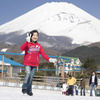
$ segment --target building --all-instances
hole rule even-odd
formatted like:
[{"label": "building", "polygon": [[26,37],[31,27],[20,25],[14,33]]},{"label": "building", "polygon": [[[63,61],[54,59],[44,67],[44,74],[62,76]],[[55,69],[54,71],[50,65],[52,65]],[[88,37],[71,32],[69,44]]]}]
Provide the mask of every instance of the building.
[{"label": "building", "polygon": [[[69,73],[81,71],[82,68],[80,67],[82,64],[78,57],[66,57],[64,56],[62,57],[66,59],[61,59],[61,62],[59,64],[59,75],[60,73],[64,75],[64,73],[68,74]],[[68,59],[68,60],[67,61],[67,59]],[[60,70],[61,70],[61,71],[60,72]]]},{"label": "building", "polygon": [[3,76],[12,77],[16,76],[20,71],[21,73],[22,67],[25,66],[21,64],[12,60],[5,57],[4,58],[4,54],[3,57],[1,54],[0,57],[0,77],[2,73],[2,67],[3,69]]}]

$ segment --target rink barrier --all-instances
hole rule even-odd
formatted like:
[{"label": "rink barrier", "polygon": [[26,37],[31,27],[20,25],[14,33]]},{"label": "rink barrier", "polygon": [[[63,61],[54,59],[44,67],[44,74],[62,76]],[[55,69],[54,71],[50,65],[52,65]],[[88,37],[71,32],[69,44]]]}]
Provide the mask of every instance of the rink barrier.
[{"label": "rink barrier", "polygon": [[1,84],[0,85],[7,86],[8,86],[20,87],[20,82],[21,78],[17,77],[2,77],[4,78],[0,78],[1,82],[0,80]]},{"label": "rink barrier", "polygon": [[[60,77],[54,77],[40,76],[34,76],[33,81],[33,83],[32,88],[37,89],[52,90],[61,91],[62,89],[62,88],[59,84],[58,88],[57,85],[58,83],[62,83],[68,80],[67,79],[66,77],[64,80]],[[1,78],[0,76],[0,85],[5,86],[21,87],[22,87],[23,82],[24,78],[24,76],[20,75],[19,76],[13,77],[5,77]],[[86,87],[85,91],[86,89],[86,93],[88,93],[89,88]],[[77,80],[76,84],[79,84],[79,80]],[[88,83],[88,80],[86,80],[86,83]],[[80,89],[79,90],[80,92]]]},{"label": "rink barrier", "polygon": [[[45,89],[54,90],[61,90],[61,87],[56,87],[58,82],[59,83],[60,83],[64,80],[62,78],[54,77],[40,76],[34,76],[33,80],[33,84],[32,87],[36,89],[43,89],[47,90]],[[23,83],[24,77],[23,75],[18,75],[20,76],[12,77],[0,77],[0,85],[7,86],[21,87]]]}]

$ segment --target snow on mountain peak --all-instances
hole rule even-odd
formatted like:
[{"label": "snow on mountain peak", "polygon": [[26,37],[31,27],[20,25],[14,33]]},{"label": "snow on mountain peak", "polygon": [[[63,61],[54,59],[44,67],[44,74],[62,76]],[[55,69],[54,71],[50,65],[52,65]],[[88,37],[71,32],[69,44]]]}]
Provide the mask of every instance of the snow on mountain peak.
[{"label": "snow on mountain peak", "polygon": [[38,29],[39,31],[48,35],[55,36],[65,36],[69,37],[73,39],[72,43],[82,44],[85,43],[90,43],[94,42],[99,41],[100,37],[100,30],[99,28],[100,24],[100,20],[97,19],[92,16],[86,12],[72,4],[64,2],[50,2],[52,3],[47,3],[30,11],[27,13],[15,19],[0,26],[0,34],[8,34],[12,32],[22,31],[17,34],[21,35],[34,29]]}]

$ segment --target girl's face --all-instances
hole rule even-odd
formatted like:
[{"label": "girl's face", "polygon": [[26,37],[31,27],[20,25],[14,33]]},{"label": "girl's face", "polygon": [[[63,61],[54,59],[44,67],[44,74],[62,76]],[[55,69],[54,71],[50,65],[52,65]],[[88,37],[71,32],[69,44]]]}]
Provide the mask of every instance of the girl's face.
[{"label": "girl's face", "polygon": [[34,35],[31,37],[32,42],[34,42],[38,40],[38,33],[36,32],[32,34]]}]

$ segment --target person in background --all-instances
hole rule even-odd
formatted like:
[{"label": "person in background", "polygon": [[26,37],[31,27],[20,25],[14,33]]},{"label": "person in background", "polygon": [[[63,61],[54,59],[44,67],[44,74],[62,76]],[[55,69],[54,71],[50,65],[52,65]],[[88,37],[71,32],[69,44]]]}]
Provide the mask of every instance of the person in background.
[{"label": "person in background", "polygon": [[81,95],[80,93],[81,97],[82,95],[85,96],[85,80],[83,76],[81,76],[80,83],[81,92],[80,90]]},{"label": "person in background", "polygon": [[77,96],[78,94],[78,85],[74,85],[75,89],[75,92]]},{"label": "person in background", "polygon": [[76,79],[70,75],[69,76],[67,83],[69,85],[68,94],[69,96],[71,94],[72,97],[73,95],[74,84],[76,83]]},{"label": "person in background", "polygon": [[64,82],[62,88],[62,94],[65,94],[66,96],[66,92],[68,88],[67,82]]},{"label": "person in background", "polygon": [[92,96],[92,90],[94,86],[95,95],[96,97],[97,93],[97,89],[96,88],[98,84],[97,77],[95,74],[95,72],[92,72],[92,74],[89,80],[90,92],[90,96]]},{"label": "person in background", "polygon": [[41,54],[44,59],[50,62],[54,62],[53,63],[57,62],[57,60],[52,58],[49,58],[45,53],[41,45],[37,42],[39,34],[37,30],[32,30],[28,35],[27,33],[26,42],[19,48],[23,51],[25,51],[24,59],[25,73],[24,81],[22,87],[22,92],[23,94],[27,93],[30,97],[31,96],[33,95],[32,90],[32,81],[37,68],[39,63],[39,54]]}]

